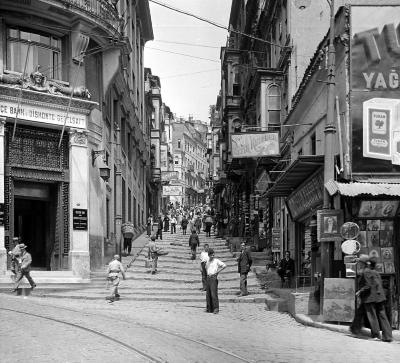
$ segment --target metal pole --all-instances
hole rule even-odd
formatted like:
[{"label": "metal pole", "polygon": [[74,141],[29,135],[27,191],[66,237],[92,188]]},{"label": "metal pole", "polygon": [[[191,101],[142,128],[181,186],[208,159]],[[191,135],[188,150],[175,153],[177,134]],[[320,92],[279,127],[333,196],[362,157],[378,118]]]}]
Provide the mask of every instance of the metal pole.
[{"label": "metal pole", "polygon": [[[335,123],[335,48],[334,43],[335,27],[334,0],[330,0],[330,20],[329,37],[328,60],[328,73],[327,118],[324,132],[325,136],[324,175],[324,184],[334,178],[334,152],[333,148],[334,142],[334,137],[336,132]],[[324,278],[328,278],[331,277],[332,263],[331,257],[333,249],[333,241],[321,242],[321,260],[322,276],[321,296],[323,296]],[[323,209],[330,209],[331,205],[330,197],[328,192],[324,187]]]},{"label": "metal pole", "polygon": [[116,190],[115,191],[115,199],[116,197],[115,206],[116,207],[115,214],[115,225],[116,229],[115,233],[116,237],[116,253],[120,255],[122,250],[121,245],[122,233],[121,229],[122,223],[122,182],[121,159],[121,138],[119,125],[115,123],[116,141],[116,165],[115,186]]}]

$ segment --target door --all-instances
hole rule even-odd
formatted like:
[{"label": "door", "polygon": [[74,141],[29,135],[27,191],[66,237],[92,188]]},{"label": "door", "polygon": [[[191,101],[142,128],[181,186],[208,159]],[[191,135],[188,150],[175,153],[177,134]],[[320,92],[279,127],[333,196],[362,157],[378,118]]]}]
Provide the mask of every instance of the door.
[{"label": "door", "polygon": [[54,252],[56,203],[56,190],[55,185],[42,183],[17,182],[13,185],[15,186],[14,201],[14,236],[19,237],[21,242],[27,245],[27,250],[32,256],[32,268],[36,269],[51,270],[51,260]]}]

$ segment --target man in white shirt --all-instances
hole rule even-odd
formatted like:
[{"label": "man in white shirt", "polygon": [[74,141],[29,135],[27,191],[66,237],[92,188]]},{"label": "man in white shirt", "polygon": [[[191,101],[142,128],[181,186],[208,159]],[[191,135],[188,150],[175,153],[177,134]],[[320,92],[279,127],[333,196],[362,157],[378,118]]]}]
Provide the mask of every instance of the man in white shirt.
[{"label": "man in white shirt", "polygon": [[206,263],[208,262],[209,258],[208,254],[209,246],[210,245],[206,244],[204,246],[204,250],[201,252],[200,257],[201,264],[202,282],[202,288],[199,290],[206,291],[207,282],[207,278]]},{"label": "man in white shirt", "polygon": [[206,294],[206,300],[207,306],[206,311],[210,313],[219,314],[218,286],[218,281],[217,276],[222,270],[226,268],[226,264],[219,260],[214,257],[215,255],[214,250],[210,248],[208,251],[209,260],[206,264],[207,279]]}]

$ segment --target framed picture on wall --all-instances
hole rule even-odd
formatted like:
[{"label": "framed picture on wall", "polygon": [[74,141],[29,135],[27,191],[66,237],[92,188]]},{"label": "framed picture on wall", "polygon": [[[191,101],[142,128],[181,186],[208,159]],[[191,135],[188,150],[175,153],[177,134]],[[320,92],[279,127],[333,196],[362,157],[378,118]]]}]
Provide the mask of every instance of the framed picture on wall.
[{"label": "framed picture on wall", "polygon": [[343,239],[340,233],[340,228],[343,223],[343,210],[317,210],[317,236],[319,242],[330,241],[342,241]]}]

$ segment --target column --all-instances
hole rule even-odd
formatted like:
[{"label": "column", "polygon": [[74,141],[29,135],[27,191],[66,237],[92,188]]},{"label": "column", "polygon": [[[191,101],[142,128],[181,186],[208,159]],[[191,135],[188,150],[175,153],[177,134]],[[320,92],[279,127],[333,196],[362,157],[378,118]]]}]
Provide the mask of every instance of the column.
[{"label": "column", "polygon": [[4,145],[5,127],[6,117],[0,117],[0,205],[1,209],[0,211],[3,215],[0,218],[2,218],[0,225],[0,277],[5,275],[7,268],[7,252],[5,246],[5,236],[4,217],[5,219],[4,212],[4,184],[5,182],[4,167],[5,154]]},{"label": "column", "polygon": [[89,163],[88,148],[87,131],[83,130],[71,129],[69,142],[70,182],[70,240],[69,267],[72,271],[74,275],[87,279],[90,277],[89,231],[88,226],[89,220],[84,228],[84,222],[74,228],[73,213],[75,208],[75,213],[85,212],[88,219],[89,181]]}]

